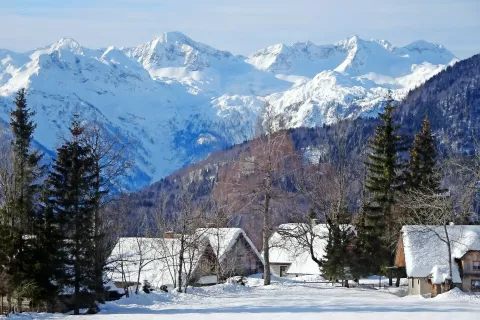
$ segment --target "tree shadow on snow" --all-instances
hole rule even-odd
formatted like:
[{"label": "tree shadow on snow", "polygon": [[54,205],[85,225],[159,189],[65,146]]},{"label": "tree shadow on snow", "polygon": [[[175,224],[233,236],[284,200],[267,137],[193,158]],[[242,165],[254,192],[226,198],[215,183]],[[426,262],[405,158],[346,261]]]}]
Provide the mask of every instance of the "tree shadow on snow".
[{"label": "tree shadow on snow", "polygon": [[175,314],[211,314],[215,313],[219,314],[240,313],[263,313],[267,314],[272,313],[396,313],[413,313],[464,312],[471,312],[471,308],[462,308],[458,307],[438,310],[438,307],[418,306],[412,307],[402,306],[394,307],[353,304],[338,306],[333,305],[315,306],[300,306],[296,307],[274,306],[254,306],[248,305],[242,306],[222,307],[182,309],[183,308],[170,308],[154,310],[148,308],[136,307],[131,309],[125,308],[115,310],[114,314],[150,314],[155,315],[166,314],[170,315]]}]

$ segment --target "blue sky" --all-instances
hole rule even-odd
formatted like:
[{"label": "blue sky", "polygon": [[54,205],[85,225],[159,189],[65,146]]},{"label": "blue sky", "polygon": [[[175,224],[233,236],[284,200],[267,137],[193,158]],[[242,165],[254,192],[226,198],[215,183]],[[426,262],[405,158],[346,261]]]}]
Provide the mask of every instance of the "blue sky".
[{"label": "blue sky", "polygon": [[420,39],[442,44],[459,57],[464,58],[480,52],[480,0],[285,0],[178,0],[170,1],[148,0],[86,0],[80,1],[58,0],[0,0],[0,47],[20,51],[24,51],[52,43],[63,37],[73,38],[85,46],[93,48],[105,47],[110,45],[121,46],[137,45],[146,42],[167,31],[181,31],[195,40],[206,43],[214,47],[245,55],[272,44],[310,40],[319,44],[332,43],[354,34],[366,39],[373,38],[385,39],[399,46]]}]

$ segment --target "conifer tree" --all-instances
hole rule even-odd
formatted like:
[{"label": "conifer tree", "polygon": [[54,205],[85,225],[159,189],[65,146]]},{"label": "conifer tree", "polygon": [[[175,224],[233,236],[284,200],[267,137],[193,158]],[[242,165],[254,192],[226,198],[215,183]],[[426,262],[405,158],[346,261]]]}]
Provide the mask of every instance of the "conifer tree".
[{"label": "conifer tree", "polygon": [[355,224],[356,236],[353,242],[352,249],[350,253],[351,258],[348,263],[352,276],[356,279],[374,274],[381,273],[381,262],[383,258],[379,255],[385,252],[382,241],[380,241],[381,237],[381,233],[376,230],[374,225],[368,222],[366,215],[365,208],[363,208],[361,213],[357,217],[357,223]]},{"label": "conifer tree", "polygon": [[339,280],[337,279],[345,280],[347,275],[348,260],[350,256],[349,251],[353,242],[353,235],[351,227],[349,224],[350,216],[346,210],[343,210],[338,219],[327,219],[329,234],[327,245],[326,245],[324,258],[322,261],[322,270],[329,279],[334,280]]},{"label": "conifer tree", "polygon": [[54,211],[49,198],[49,191],[46,187],[42,196],[40,207],[34,220],[33,234],[28,247],[30,252],[29,257],[29,278],[36,284],[37,291],[33,297],[34,303],[45,302],[50,312],[54,312],[54,307],[55,299],[61,289],[59,285],[62,282],[66,275],[65,267],[67,262],[66,253],[63,249],[64,247],[64,239],[58,218]]},{"label": "conifer tree", "polygon": [[51,187],[51,199],[54,212],[58,216],[59,222],[62,227],[62,231],[65,236],[64,243],[67,256],[67,265],[72,268],[67,274],[71,276],[64,278],[62,285],[73,287],[74,291],[74,313],[78,315],[82,299],[82,293],[94,289],[94,251],[93,230],[94,226],[93,209],[95,200],[93,193],[92,161],[89,146],[81,143],[80,136],[83,130],[76,115],[70,131],[73,139],[64,143],[57,151],[57,158],[49,175],[48,182]]},{"label": "conifer tree", "polygon": [[36,205],[41,188],[39,184],[39,180],[43,174],[46,167],[39,164],[43,156],[38,150],[33,150],[31,146],[36,125],[32,119],[35,113],[27,107],[26,96],[26,92],[23,88],[17,92],[15,103],[15,108],[11,111],[12,148],[11,148],[13,160],[12,171],[12,180],[13,182],[11,196],[6,200],[4,208],[5,213],[9,218],[10,235],[8,239],[1,239],[6,240],[4,245],[9,247],[10,264],[9,269],[13,287],[18,287],[20,284],[30,280],[32,263],[31,256],[31,248],[28,242],[33,238],[25,236],[34,234],[34,222],[37,210]]},{"label": "conifer tree", "polygon": [[[364,230],[366,233],[364,241],[375,242],[381,243],[381,250],[369,253],[364,252],[367,256],[375,257],[375,261],[372,261],[372,271],[380,272],[381,268],[393,263],[393,250],[392,246],[396,239],[399,228],[397,216],[395,217],[392,209],[397,197],[397,192],[403,187],[404,181],[403,169],[406,167],[400,153],[407,151],[406,140],[399,132],[400,126],[394,124],[393,113],[395,109],[390,93],[387,98],[387,103],[383,113],[379,113],[379,118],[384,122],[377,126],[373,140],[369,144],[371,152],[368,155],[368,160],[365,164],[367,170],[367,174],[365,182],[365,187],[368,192],[367,202],[365,204],[365,209]],[[366,244],[366,247],[372,250],[379,245],[376,243]]]},{"label": "conifer tree", "polygon": [[420,190],[423,192],[441,193],[441,178],[436,167],[437,163],[437,153],[435,141],[430,125],[429,117],[425,117],[422,124],[422,128],[419,132],[415,134],[413,144],[409,151],[410,156],[408,177],[407,182],[407,187],[410,189],[415,189]]}]

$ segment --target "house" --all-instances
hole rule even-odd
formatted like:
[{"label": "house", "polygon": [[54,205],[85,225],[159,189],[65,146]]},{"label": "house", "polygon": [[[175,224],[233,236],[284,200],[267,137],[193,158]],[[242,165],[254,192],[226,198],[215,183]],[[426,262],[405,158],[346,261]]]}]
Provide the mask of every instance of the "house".
[{"label": "house", "polygon": [[[480,291],[480,226],[461,225],[437,226],[419,226],[403,226],[398,242],[395,263],[396,267],[405,268],[408,279],[408,291],[410,295],[423,294],[431,294],[432,297],[449,290],[452,286],[457,287],[465,292]],[[452,267],[450,277],[450,262]]]},{"label": "house", "polygon": [[218,262],[220,269],[219,273],[222,280],[234,276],[246,276],[258,273],[263,273],[264,269],[264,265],[263,258],[253,243],[241,228],[199,228],[196,232],[207,240],[215,256],[218,257]]},{"label": "house", "polygon": [[188,278],[189,285],[207,285],[217,283],[217,274],[221,277],[220,282],[228,277],[236,275],[246,276],[255,273],[263,272],[263,259],[253,244],[241,228],[202,228],[196,230],[193,235],[186,236],[186,240],[189,244],[185,248],[184,261],[180,264],[181,241],[179,237],[170,233],[166,233],[163,238],[150,238],[136,237],[119,239],[109,259],[112,272],[111,277],[117,287],[131,286],[146,281],[157,289],[162,285],[176,285],[181,271],[182,281]]},{"label": "house", "polygon": [[328,240],[328,228],[326,224],[318,224],[311,227],[305,224],[293,223],[279,225],[275,233],[273,233],[269,240],[269,254],[271,270],[275,275],[282,277],[295,277],[303,275],[319,275],[322,273],[317,263],[313,261],[309,249],[304,246],[300,246],[296,240],[291,235],[297,233],[302,234],[307,230],[312,230],[315,235],[313,243],[313,250],[317,258],[322,259],[325,254],[325,250]]}]

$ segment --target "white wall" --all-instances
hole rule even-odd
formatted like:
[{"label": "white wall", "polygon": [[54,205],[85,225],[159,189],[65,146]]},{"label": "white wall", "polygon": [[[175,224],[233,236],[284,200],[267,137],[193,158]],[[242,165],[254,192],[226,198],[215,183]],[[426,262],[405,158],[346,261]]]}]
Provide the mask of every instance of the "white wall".
[{"label": "white wall", "polygon": [[427,283],[426,278],[409,278],[408,281],[408,294],[411,295],[415,295],[426,294],[430,293],[430,285]]},{"label": "white wall", "polygon": [[[280,277],[280,268],[281,266],[285,266],[287,267],[286,269],[288,270],[288,265],[286,264],[271,264],[270,266],[271,272],[275,275]],[[286,276],[285,274],[284,277]]]}]

